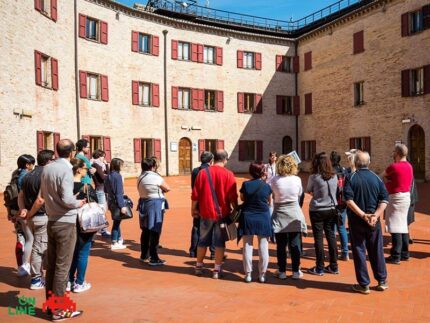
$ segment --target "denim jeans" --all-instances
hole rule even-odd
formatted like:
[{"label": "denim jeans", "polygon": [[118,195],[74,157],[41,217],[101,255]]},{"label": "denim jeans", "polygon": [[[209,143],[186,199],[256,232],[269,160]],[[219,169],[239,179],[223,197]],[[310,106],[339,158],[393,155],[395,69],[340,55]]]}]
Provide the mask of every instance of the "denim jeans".
[{"label": "denim jeans", "polygon": [[101,191],[97,190],[96,193],[97,198],[98,202],[98,204],[105,206],[106,202],[106,195],[104,191]]},{"label": "denim jeans", "polygon": [[342,222],[343,222],[342,226],[338,226],[337,222],[335,228],[335,234],[337,230],[339,233],[340,240],[341,246],[341,251],[342,255],[347,255],[349,251],[348,244],[348,233],[346,229],[346,223],[347,219],[346,208],[342,213]]},{"label": "denim jeans", "polygon": [[392,239],[392,247],[390,252],[392,257],[396,260],[407,259],[409,258],[409,234],[407,233],[391,233]]},{"label": "denim jeans", "polygon": [[121,220],[113,220],[112,233],[111,232],[112,243],[117,242],[119,241],[122,236],[121,234],[120,223],[121,225]]},{"label": "denim jeans", "polygon": [[[69,274],[69,281],[71,282],[75,281],[77,284],[82,285],[85,280],[85,275],[88,263],[88,260],[91,247],[91,244],[94,233],[81,233],[78,228],[76,245],[75,248],[72,263]],[[76,282],[75,279],[75,272],[76,274]]]}]

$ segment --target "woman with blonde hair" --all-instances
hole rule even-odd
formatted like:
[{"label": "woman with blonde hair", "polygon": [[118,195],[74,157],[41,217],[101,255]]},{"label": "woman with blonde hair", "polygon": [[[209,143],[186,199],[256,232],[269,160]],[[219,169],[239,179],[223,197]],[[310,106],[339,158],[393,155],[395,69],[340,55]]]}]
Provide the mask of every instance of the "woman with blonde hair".
[{"label": "woman with blonde hair", "polygon": [[292,156],[281,155],[277,161],[276,168],[278,175],[272,178],[271,185],[273,193],[274,205],[272,220],[273,229],[276,237],[277,251],[278,271],[276,274],[279,279],[286,279],[286,251],[287,243],[291,254],[292,268],[293,273],[292,278],[299,279],[304,276],[300,269],[301,247],[301,236],[302,232],[307,232],[307,227],[304,216],[299,203],[303,190],[301,179],[297,176],[298,170],[298,165]]}]

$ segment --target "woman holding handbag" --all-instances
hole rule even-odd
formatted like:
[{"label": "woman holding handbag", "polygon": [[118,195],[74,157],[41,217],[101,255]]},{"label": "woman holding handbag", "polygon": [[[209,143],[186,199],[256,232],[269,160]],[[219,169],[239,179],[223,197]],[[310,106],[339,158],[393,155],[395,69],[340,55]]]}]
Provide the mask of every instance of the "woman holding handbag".
[{"label": "woman holding handbag", "polygon": [[245,282],[252,282],[252,268],[253,240],[254,236],[258,236],[259,248],[259,281],[263,284],[266,280],[266,273],[269,261],[269,256],[268,239],[272,234],[271,222],[269,205],[271,204],[271,198],[272,190],[268,184],[264,182],[265,172],[265,165],[260,161],[255,161],[250,164],[249,168],[249,172],[253,179],[244,182],[240,190],[240,199],[245,202],[241,205],[242,212],[239,223],[239,236],[243,236],[243,263],[245,275]]}]

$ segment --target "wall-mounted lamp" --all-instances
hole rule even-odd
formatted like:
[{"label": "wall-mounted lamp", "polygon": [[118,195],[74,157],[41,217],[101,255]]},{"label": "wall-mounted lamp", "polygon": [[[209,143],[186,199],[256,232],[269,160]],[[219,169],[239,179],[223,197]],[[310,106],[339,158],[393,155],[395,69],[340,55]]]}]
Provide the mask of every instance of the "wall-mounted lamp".
[{"label": "wall-mounted lamp", "polygon": [[229,44],[231,40],[231,37],[228,37],[226,41],[226,44]]},{"label": "wall-mounted lamp", "polygon": [[115,15],[117,21],[118,20],[120,19],[120,11],[117,11]]}]

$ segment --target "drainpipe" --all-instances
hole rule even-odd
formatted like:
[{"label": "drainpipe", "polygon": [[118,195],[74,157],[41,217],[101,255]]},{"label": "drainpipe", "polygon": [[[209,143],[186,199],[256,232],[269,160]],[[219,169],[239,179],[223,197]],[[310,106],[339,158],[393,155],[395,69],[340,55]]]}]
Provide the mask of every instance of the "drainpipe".
[{"label": "drainpipe", "polygon": [[168,30],[163,30],[164,42],[164,72],[163,70],[164,78],[164,116],[165,138],[165,154],[166,172],[166,176],[169,176],[169,157],[168,153],[169,149],[168,138],[168,116],[167,111],[168,113],[167,102],[167,36]]},{"label": "drainpipe", "polygon": [[[299,125],[298,121],[299,116],[297,114],[295,117],[295,121],[296,139],[296,150],[298,154],[299,152]],[[295,73],[295,95],[297,96],[299,95],[298,86],[298,77],[299,73]],[[295,55],[298,56],[298,42],[296,39],[295,46]]]},{"label": "drainpipe", "polygon": [[79,84],[78,61],[78,21],[77,4],[77,0],[74,0],[74,53],[75,75],[75,93],[76,111],[76,115],[77,137],[78,141],[80,138],[80,119],[79,96],[79,90],[80,92]]}]

